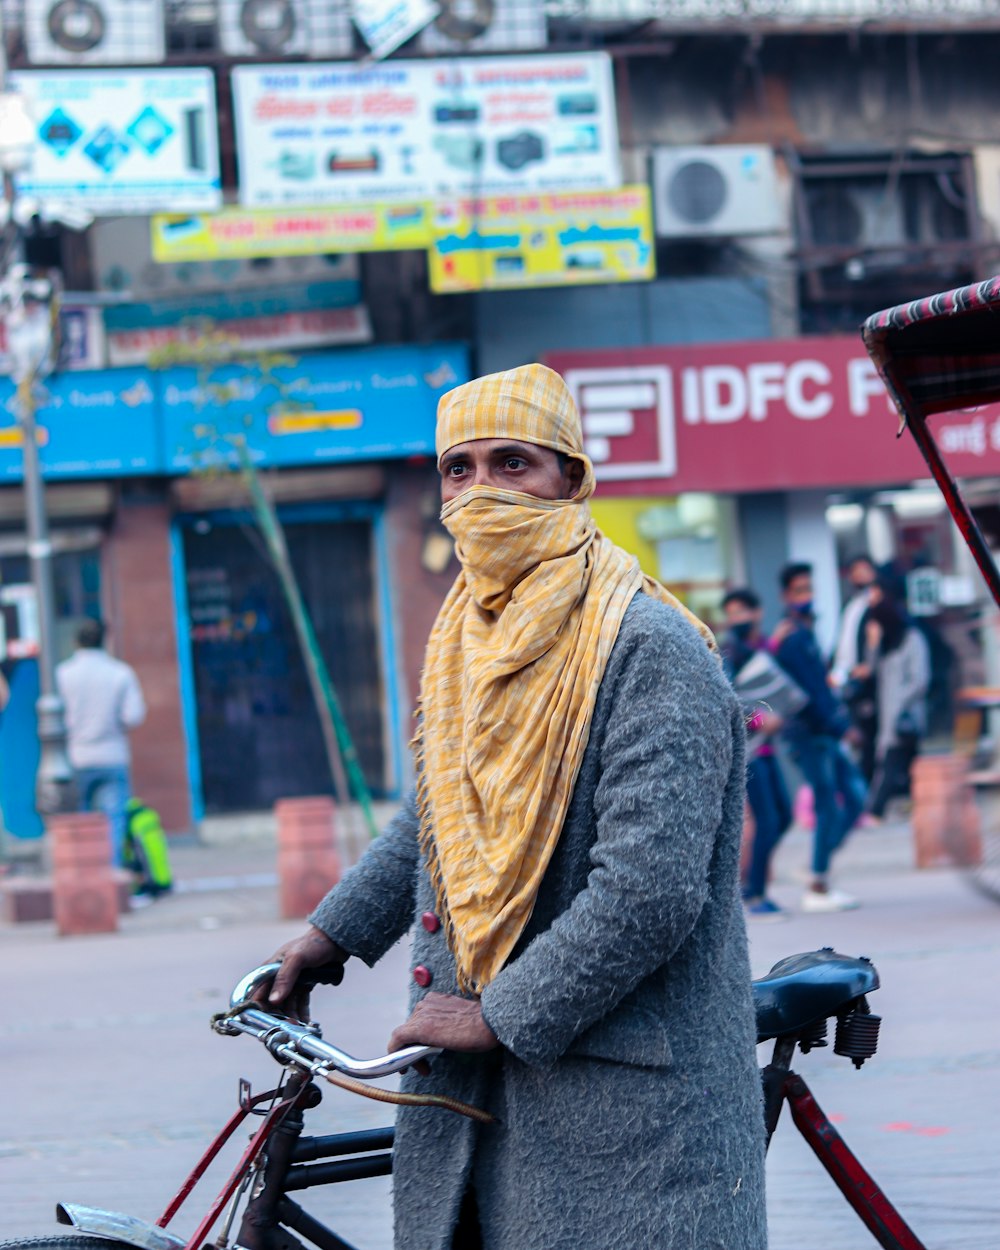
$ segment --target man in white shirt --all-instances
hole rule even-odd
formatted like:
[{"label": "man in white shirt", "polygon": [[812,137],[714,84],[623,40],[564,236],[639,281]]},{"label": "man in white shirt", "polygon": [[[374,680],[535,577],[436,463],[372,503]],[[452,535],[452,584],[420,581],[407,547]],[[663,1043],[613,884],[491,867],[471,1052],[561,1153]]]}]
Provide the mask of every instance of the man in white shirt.
[{"label": "man in white shirt", "polygon": [[849,562],[846,574],[854,592],[843,609],[831,670],[831,681],[848,708],[855,734],[859,765],[866,781],[870,784],[875,766],[875,744],[877,729],[874,683],[865,674],[865,619],[871,604],[870,593],[877,580],[876,566],[868,555],[858,554]]},{"label": "man in white shirt", "polygon": [[130,666],[110,656],[103,647],[105,627],[99,620],[86,620],[77,631],[77,651],[57,668],[57,685],[65,706],[69,758],[75,772],[80,810],[102,810],[108,815],[113,864],[122,865],[126,826],[126,806],[130,796],[128,731],[143,723],[146,709],[137,676]]},{"label": "man in white shirt", "polygon": [[852,671],[864,661],[862,624],[863,618],[871,604],[869,592],[876,582],[877,574],[874,564],[868,556],[863,554],[853,557],[847,568],[847,578],[854,592],[842,611],[831,674],[838,689],[843,687],[852,675]]}]

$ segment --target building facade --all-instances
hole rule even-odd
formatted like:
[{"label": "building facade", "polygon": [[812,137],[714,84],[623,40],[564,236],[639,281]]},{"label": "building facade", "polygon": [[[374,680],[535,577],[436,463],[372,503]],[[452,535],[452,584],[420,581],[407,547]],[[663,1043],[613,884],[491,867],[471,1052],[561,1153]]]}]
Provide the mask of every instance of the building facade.
[{"label": "building facade", "polygon": [[[467,351],[460,345],[361,349],[287,359],[283,378],[266,377],[257,361],[212,370],[214,380],[197,384],[189,368],[125,369],[67,374],[53,379],[37,421],[56,551],[59,658],[68,654],[81,618],[101,614],[109,624],[113,649],[137,669],[148,701],[148,721],[133,734],[134,786],[174,830],[185,830],[205,814],[267,808],[279,798],[330,789],[321,733],[287,599],[267,549],[245,472],[237,472],[241,446],[283,526],[290,558],[368,782],[375,795],[397,794],[408,775],[406,746],[423,642],[448,581],[439,552],[433,438],[437,397],[468,376]],[[15,603],[29,576],[21,517],[19,428],[9,414],[0,420],[0,472],[11,484],[0,489],[8,530],[0,539],[1,596]],[[30,612],[21,639],[15,623],[8,641],[8,662],[22,662],[31,632]],[[18,719],[34,691],[18,686],[11,714]]]},{"label": "building facade", "polygon": [[[148,32],[130,28],[130,45],[60,51],[56,27],[33,25],[34,0],[3,0],[10,67],[22,75],[143,64],[204,70],[217,122],[218,204],[247,210],[231,230],[274,223],[260,206],[272,192],[288,198],[287,230],[319,231],[313,253],[274,241],[271,252],[168,261],[153,255],[168,229],[177,248],[202,219],[177,213],[152,232],[148,212],[99,213],[85,232],[37,219],[28,227],[30,256],[64,273],[66,358],[39,416],[56,545],[61,648],[79,618],[100,609],[150,697],[150,721],[135,736],[135,787],[179,831],[206,814],[266,807],[281,795],[329,790],[318,727],[288,613],[233,458],[242,438],[284,522],[289,550],[373,792],[396,795],[409,777],[406,746],[425,636],[456,568],[438,517],[432,426],[437,395],[464,377],[542,359],[563,373],[577,397],[600,484],[593,508],[601,526],[711,621],[727,586],[751,582],[777,614],[777,571],[790,557],[815,565],[822,632],[828,642],[838,613],[843,562],[860,549],[912,576],[915,609],[961,636],[982,607],[979,586],[915,450],[903,439],[856,331],[873,310],[984,277],[1000,267],[1000,83],[992,67],[1000,47],[1000,19],[992,4],[801,3],[790,18],[784,5],[620,0],[496,0],[488,17],[456,24],[451,11],[378,63],[401,80],[429,62],[448,102],[433,105],[438,193],[427,191],[436,244],[393,247],[385,232],[415,230],[421,207],[392,197],[406,179],[418,179],[414,137],[383,147],[360,131],[320,150],[322,169],[273,118],[286,107],[280,73],[261,116],[286,147],[258,166],[244,85],[271,65],[289,78],[315,61],[331,72],[320,89],[345,117],[356,98],[342,76],[365,48],[345,5],[294,0],[297,22],[255,42],[237,4],[158,7],[155,57]],[[558,74],[583,58],[610,89],[558,88],[558,126],[547,129],[516,118],[502,134],[466,91],[474,65],[493,75]],[[490,242],[480,199],[444,191],[473,170],[532,192],[530,238],[566,237],[562,268],[533,279],[528,244]],[[993,531],[1000,466],[1000,413],[974,412],[940,417],[941,444]],[[8,385],[0,404],[0,575],[13,606],[27,577],[19,491],[20,454]],[[556,152],[588,192],[649,193],[648,219],[579,229],[545,219],[545,178],[564,188]],[[295,188],[358,186],[368,212],[342,213],[333,232]],[[221,327],[242,363],[205,370],[193,348]],[[472,268],[444,263],[470,212],[480,251]],[[365,105],[384,115],[406,106],[387,79]]]}]

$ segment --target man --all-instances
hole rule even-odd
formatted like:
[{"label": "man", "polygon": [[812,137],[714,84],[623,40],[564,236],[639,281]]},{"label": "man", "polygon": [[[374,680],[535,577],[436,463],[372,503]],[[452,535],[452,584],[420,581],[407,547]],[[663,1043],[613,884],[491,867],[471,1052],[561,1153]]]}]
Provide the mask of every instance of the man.
[{"label": "man", "polygon": [[636,1250],[764,1250],[762,1119],[745,930],[736,886],[744,794],[743,719],[705,630],[629,556],[597,533],[586,503],[595,485],[576,408],[560,376],[536,364],[464,384],[441,398],[436,431],[445,523],[463,566],[431,632],[423,674],[416,751],[419,786],[395,821],[313,914],[309,931],[283,948],[271,1000],[304,1006],[292,987],[303,969],[356,956],[373,965],[417,919],[410,1018],[392,1033],[390,1049],[418,1042],[444,1049],[426,1075],[407,1073],[404,1090],[448,1094],[490,1110],[498,1120],[486,1128],[436,1110],[405,1107],[399,1113],[394,1163],[396,1250]]},{"label": "man", "polygon": [[865,667],[865,622],[871,601],[871,592],[876,583],[877,572],[871,557],[860,553],[849,562],[847,569],[848,580],[854,592],[843,609],[831,671],[832,682],[845,701],[856,735],[860,769],[866,782],[870,785],[875,767],[877,724],[876,699],[874,684]]},{"label": "man", "polygon": [[846,910],[859,906],[856,899],[844,892],[830,888],[828,877],[831,859],[857,821],[863,809],[866,789],[862,776],[840,742],[850,725],[845,709],[828,684],[826,666],[814,633],[812,566],[806,563],[791,563],[782,570],[780,581],[786,612],[772,639],[777,661],[808,696],[809,702],[789,723],[785,732],[791,755],[814,793],[815,821],[811,881],[801,903],[806,912],[828,912]]},{"label": "man", "polygon": [[144,722],[145,706],[137,676],[130,666],[110,656],[103,647],[105,628],[100,620],[85,620],[77,632],[77,649],[72,656],[57,667],[57,685],[65,707],[69,758],[75,772],[80,810],[102,809],[109,818],[113,864],[123,866],[126,825],[126,808],[130,794],[129,770],[130,758],[128,732]]},{"label": "man", "polygon": [[[784,720],[775,710],[776,693],[772,677],[777,673],[773,660],[766,660],[772,671],[761,675],[770,688],[763,702],[754,689],[741,690],[740,676],[748,673],[753,659],[761,656],[762,604],[756,593],[748,588],[731,590],[723,600],[722,607],[728,630],[722,649],[726,671],[737,692],[749,721],[747,780],[747,799],[754,822],[754,835],[742,887],[747,918],[762,921],[785,919],[785,912],[766,894],[771,856],[792,821],[792,806],[774,747],[774,736],[781,728]],[[786,689],[792,685],[785,679]]]}]

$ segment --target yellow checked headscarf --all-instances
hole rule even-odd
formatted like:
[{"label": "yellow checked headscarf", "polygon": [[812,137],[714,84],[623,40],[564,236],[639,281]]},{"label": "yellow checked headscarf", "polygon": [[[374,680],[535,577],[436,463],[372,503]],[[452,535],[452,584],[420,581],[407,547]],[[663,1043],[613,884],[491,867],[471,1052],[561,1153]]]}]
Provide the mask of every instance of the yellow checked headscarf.
[{"label": "yellow checked headscarf", "polygon": [[534,364],[472,381],[445,394],[438,405],[437,456],[460,443],[485,438],[509,438],[552,448],[584,463],[584,481],[574,499],[547,500],[512,491],[475,486],[443,506],[441,520],[455,539],[462,569],[439,614],[429,641],[421,686],[420,723],[416,738],[421,839],[462,988],[479,993],[503,967],[529,920],[543,876],[561,832],[588,738],[598,690],[626,609],[640,589],[686,614],[714,648],[713,636],[667,590],[641,572],[637,561],[598,532],[585,501],[594,491],[593,469],[583,450],[581,423],[573,399],[559,374]]}]

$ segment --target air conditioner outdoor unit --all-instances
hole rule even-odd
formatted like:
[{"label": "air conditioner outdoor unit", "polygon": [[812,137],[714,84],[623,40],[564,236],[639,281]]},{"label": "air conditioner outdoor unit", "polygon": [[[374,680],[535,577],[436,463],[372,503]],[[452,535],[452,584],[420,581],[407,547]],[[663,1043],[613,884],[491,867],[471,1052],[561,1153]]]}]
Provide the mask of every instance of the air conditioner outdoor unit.
[{"label": "air conditioner outdoor unit", "polygon": [[219,31],[221,48],[226,54],[236,56],[305,56],[315,59],[352,57],[354,45],[353,31],[348,0],[220,0]]},{"label": "air conditioner outdoor unit", "polygon": [[544,5],[538,0],[439,0],[440,15],[420,33],[417,44],[422,52],[437,54],[488,51],[541,50],[547,47],[547,29]]},{"label": "air conditioner outdoor unit", "polygon": [[33,65],[62,65],[83,66],[149,64],[162,62],[165,53],[163,0],[34,0],[25,7],[24,32],[28,60]]},{"label": "air conditioner outdoor unit", "polygon": [[878,182],[851,183],[846,181],[830,181],[810,187],[806,190],[806,203],[813,243],[819,246],[841,246],[867,250],[875,250],[907,244],[908,238],[903,209],[903,200],[898,186],[891,190],[883,179]]},{"label": "air conditioner outdoor unit", "polygon": [[653,153],[653,185],[656,234],[664,238],[685,238],[735,236],[780,232],[786,226],[772,149],[766,146],[718,146],[659,148]]}]

